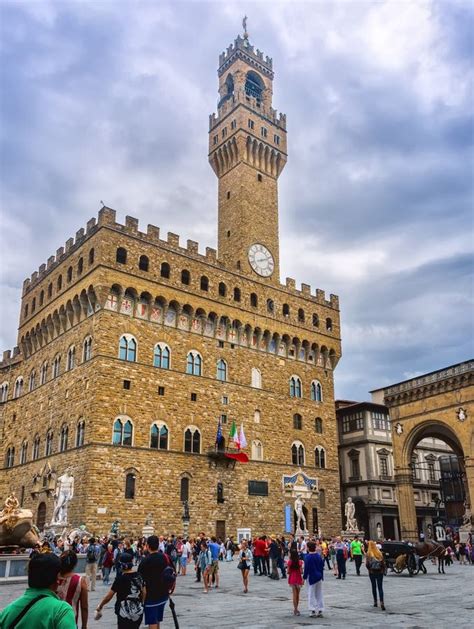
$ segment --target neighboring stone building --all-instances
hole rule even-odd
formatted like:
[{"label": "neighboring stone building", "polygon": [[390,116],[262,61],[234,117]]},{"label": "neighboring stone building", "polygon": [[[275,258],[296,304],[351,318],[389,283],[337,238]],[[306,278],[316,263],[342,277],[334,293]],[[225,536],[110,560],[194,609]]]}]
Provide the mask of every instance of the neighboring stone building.
[{"label": "neighboring stone building", "polygon": [[372,401],[376,403],[384,403],[389,409],[393,430],[394,475],[397,488],[397,502],[399,508],[401,535],[404,539],[416,539],[418,534],[417,517],[414,498],[413,463],[413,454],[419,443],[427,437],[440,439],[449,445],[458,459],[464,486],[465,504],[458,514],[460,518],[470,519],[474,495],[474,386],[473,382],[474,368],[474,361],[470,360],[449,367],[428,373],[372,392]]},{"label": "neighboring stone building", "polygon": [[[389,416],[389,411],[386,406],[369,402],[353,402],[336,400],[336,409],[339,437],[339,453],[341,476],[341,498],[344,503],[350,495],[356,506],[356,515],[359,526],[370,538],[375,539],[380,536],[392,539],[400,539],[400,532],[395,481],[392,436],[392,427]],[[413,453],[413,495],[416,508],[418,531],[431,536],[434,523],[440,518],[445,519],[444,509],[441,509],[440,474],[440,457],[452,454],[451,448],[443,442],[434,438],[426,438],[419,443]]]},{"label": "neighboring stone building", "polygon": [[[286,118],[272,110],[273,61],[252,47],[246,35],[238,38],[219,59],[219,102],[217,115],[210,116],[210,162],[219,179],[218,255],[211,247],[199,254],[197,242],[188,241],[185,247],[172,232],[161,240],[159,228],[151,225],[141,232],[137,220],[127,216],[124,225],[117,223],[115,211],[106,207],[47,261],[23,285],[17,349],[5,353],[0,368],[1,439],[5,469],[1,471],[0,495],[14,489],[24,506],[32,509],[40,526],[51,521],[55,479],[69,467],[75,478],[75,495],[69,506],[69,522],[103,533],[117,517],[122,530],[137,534],[151,512],[157,531],[183,531],[183,513],[190,516],[189,530],[237,535],[237,529],[248,528],[254,533],[290,531],[296,487],[305,492],[308,527],[329,534],[340,530],[340,498],[333,374],[341,353],[338,298],[304,284],[297,290],[293,278],[280,285],[277,180],[286,162]],[[233,420],[245,429],[250,463],[237,463],[214,449],[219,418],[226,440]]]}]

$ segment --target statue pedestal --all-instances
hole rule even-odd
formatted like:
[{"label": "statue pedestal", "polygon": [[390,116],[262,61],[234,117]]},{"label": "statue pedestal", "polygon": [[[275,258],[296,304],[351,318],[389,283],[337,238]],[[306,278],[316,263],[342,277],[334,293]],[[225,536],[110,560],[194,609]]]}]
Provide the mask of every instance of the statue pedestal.
[{"label": "statue pedestal", "polygon": [[150,536],[154,534],[154,527],[151,525],[144,525],[142,529],[142,537],[148,538]]},{"label": "statue pedestal", "polygon": [[341,536],[344,538],[355,538],[356,536],[361,539],[365,539],[365,533],[364,531],[356,530],[349,530],[347,531],[341,531]]},{"label": "statue pedestal", "polygon": [[303,530],[299,528],[295,530],[295,537],[299,537],[303,536],[304,537],[308,537],[309,535],[309,534],[308,530]]}]

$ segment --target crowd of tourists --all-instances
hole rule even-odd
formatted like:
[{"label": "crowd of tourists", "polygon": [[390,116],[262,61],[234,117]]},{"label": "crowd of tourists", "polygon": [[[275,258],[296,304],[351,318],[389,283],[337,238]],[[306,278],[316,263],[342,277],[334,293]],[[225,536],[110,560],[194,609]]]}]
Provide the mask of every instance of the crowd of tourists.
[{"label": "crowd of tourists", "polygon": [[[47,629],[87,629],[89,613],[89,592],[96,590],[99,571],[102,585],[108,587],[95,611],[95,619],[101,619],[103,607],[113,600],[118,629],[137,629],[143,621],[152,629],[159,629],[167,602],[174,611],[174,605],[170,597],[174,590],[177,577],[186,576],[191,568],[196,582],[202,583],[204,594],[220,587],[219,571],[220,563],[236,561],[242,577],[243,593],[249,592],[250,575],[278,580],[286,578],[292,594],[293,615],[300,616],[300,590],[306,582],[308,612],[313,617],[322,617],[324,610],[323,586],[325,569],[337,579],[346,580],[346,561],[353,561],[357,577],[361,575],[361,568],[364,563],[370,580],[374,606],[385,610],[383,583],[386,567],[380,544],[373,541],[354,539],[305,537],[262,535],[250,540],[243,539],[239,545],[230,537],[224,540],[201,533],[197,537],[155,536],[133,540],[112,535],[95,538],[77,538],[71,543],[61,538],[43,542],[32,550],[28,568],[28,588],[24,595],[9,605],[0,615],[0,627],[22,629],[35,626]],[[473,543],[454,542],[447,550],[447,556],[460,562],[474,564]],[[77,573],[78,554],[85,557],[85,577]]]}]

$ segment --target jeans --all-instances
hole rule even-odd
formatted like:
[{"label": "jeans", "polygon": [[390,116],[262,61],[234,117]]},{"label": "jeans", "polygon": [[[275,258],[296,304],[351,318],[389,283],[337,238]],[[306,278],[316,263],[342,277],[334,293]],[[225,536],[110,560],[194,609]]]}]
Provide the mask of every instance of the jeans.
[{"label": "jeans", "polygon": [[233,559],[233,553],[230,549],[226,551],[226,561],[232,561]]},{"label": "jeans", "polygon": [[360,569],[362,562],[362,555],[353,555],[354,560],[356,569],[357,575],[360,575]]},{"label": "jeans", "polygon": [[328,569],[331,570],[330,559],[329,560],[329,555],[324,556],[324,561],[327,565]]},{"label": "jeans", "polygon": [[382,604],[384,600],[383,585],[383,573],[379,573],[375,574],[371,573],[369,575],[371,583],[374,602],[377,602],[377,590],[378,588],[379,598]]},{"label": "jeans", "polygon": [[336,553],[336,557],[338,572],[338,577],[345,577],[346,573],[346,560],[344,557],[343,552],[338,552]]},{"label": "jeans", "polygon": [[267,574],[265,559],[263,556],[259,556],[255,557],[256,561],[256,565],[260,574]]},{"label": "jeans", "polygon": [[281,574],[282,578],[286,578],[286,572],[284,558],[281,556],[280,556],[277,561],[278,568],[281,570]]},{"label": "jeans", "polygon": [[109,584],[109,577],[110,575],[111,567],[105,567],[103,566],[101,570],[102,570],[102,580],[103,584]]}]

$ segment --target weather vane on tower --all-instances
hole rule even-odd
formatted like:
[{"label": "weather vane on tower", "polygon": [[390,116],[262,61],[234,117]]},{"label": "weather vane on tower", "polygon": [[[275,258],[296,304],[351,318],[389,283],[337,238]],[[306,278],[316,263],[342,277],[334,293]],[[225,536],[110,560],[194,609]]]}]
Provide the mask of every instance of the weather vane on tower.
[{"label": "weather vane on tower", "polygon": [[247,30],[247,16],[245,15],[242,21],[242,25],[244,30],[243,37],[246,40],[248,40],[249,36]]}]

